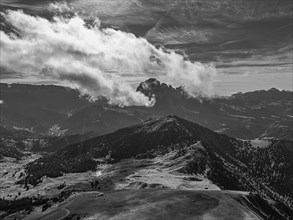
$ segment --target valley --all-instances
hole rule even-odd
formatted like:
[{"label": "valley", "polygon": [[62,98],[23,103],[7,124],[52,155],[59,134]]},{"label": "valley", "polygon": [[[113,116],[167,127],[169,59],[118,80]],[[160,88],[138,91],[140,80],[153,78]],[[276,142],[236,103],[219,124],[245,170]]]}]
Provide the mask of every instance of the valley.
[{"label": "valley", "polygon": [[[290,219],[292,203],[292,156],[293,146],[291,141],[270,139],[242,140],[219,134],[181,118],[171,115],[163,117],[149,119],[142,123],[121,129],[109,134],[100,136],[70,145],[55,152],[28,153],[24,159],[17,160],[6,157],[2,160],[3,171],[2,176],[1,206],[8,211],[2,214],[7,219],[25,217],[35,219],[41,218],[48,219],[54,216],[70,216],[76,218],[94,219],[96,215],[102,219],[109,215],[115,219],[125,215],[133,219],[139,216],[140,211],[152,212],[152,208],[157,203],[162,204],[162,209],[154,210],[160,217],[166,210],[166,215],[170,215],[169,206],[163,202],[165,193],[174,198],[174,202],[178,202],[180,192],[187,192],[191,195],[203,193],[204,197],[212,197],[216,196],[217,202],[224,201],[216,210],[207,205],[203,212],[198,212],[198,219],[205,219],[205,216],[217,218],[224,214],[224,218],[235,215],[240,219],[250,218],[255,219],[265,219],[270,217]],[[114,213],[104,208],[99,209],[94,206],[92,211],[81,208],[85,212],[68,211],[72,204],[87,203],[87,199],[94,198],[97,203],[105,196],[108,202],[113,203],[115,196],[121,193],[126,197],[130,196],[135,201],[144,201],[141,196],[149,190],[158,190],[158,197],[149,202],[154,205],[137,207],[138,212],[127,212],[127,205],[119,207]],[[26,206],[12,209],[13,204],[25,200],[31,201],[26,202]],[[224,211],[230,205],[237,206],[239,211],[231,213]],[[189,214],[185,217],[195,216],[193,212]]]}]

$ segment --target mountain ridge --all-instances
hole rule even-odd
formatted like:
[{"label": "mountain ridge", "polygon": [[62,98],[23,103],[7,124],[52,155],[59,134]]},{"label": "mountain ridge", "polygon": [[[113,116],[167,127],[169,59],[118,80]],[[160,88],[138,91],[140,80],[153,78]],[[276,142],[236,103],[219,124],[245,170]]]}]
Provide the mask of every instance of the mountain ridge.
[{"label": "mountain ridge", "polygon": [[[81,142],[70,145],[63,149],[53,154],[46,156],[28,164],[26,169],[27,175],[20,183],[39,184],[43,176],[54,177],[62,176],[65,173],[83,172],[95,169],[97,164],[107,161],[111,163],[117,163],[121,160],[129,158],[151,158],[155,157],[159,154],[163,154],[175,150],[179,156],[187,152],[192,154],[186,158],[186,165],[182,168],[180,172],[200,174],[204,174],[221,188],[232,190],[251,190],[260,193],[264,196],[276,199],[291,205],[293,200],[293,192],[290,188],[291,180],[293,176],[292,170],[293,164],[289,161],[293,160],[290,156],[293,152],[293,143],[289,141],[275,140],[268,142],[269,144],[263,146],[250,141],[244,141],[214,132],[197,124],[173,115],[157,118],[153,118],[142,123],[118,130],[112,133],[100,136]],[[271,177],[269,173],[275,173]]]}]

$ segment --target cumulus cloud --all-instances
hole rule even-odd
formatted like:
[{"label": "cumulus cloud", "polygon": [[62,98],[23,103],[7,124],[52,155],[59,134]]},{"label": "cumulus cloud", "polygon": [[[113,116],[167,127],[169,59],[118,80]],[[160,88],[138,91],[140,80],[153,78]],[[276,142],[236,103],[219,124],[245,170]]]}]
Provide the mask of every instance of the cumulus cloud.
[{"label": "cumulus cloud", "polygon": [[213,66],[207,66],[197,62],[191,62],[173,51],[167,51],[161,48],[157,48],[143,38],[137,38],[132,34],[109,28],[101,29],[99,19],[89,25],[83,19],[76,14],[70,17],[55,16],[52,20],[28,15],[20,11],[9,10],[2,14],[6,22],[17,30],[17,35],[1,31],[1,55],[0,66],[6,69],[23,74],[23,77],[42,77],[67,83],[94,98],[104,96],[109,99],[109,103],[121,105],[138,105],[151,106],[154,102],[135,90],[126,79],[130,77],[156,77],[163,81],[167,81],[175,86],[182,85],[191,93],[201,88],[209,88],[216,71]]}]

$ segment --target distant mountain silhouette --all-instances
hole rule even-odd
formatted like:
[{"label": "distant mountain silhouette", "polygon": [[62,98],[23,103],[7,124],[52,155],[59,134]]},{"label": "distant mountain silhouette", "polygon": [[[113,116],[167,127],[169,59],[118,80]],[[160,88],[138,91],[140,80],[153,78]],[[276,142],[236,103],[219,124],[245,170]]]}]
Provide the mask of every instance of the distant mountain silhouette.
[{"label": "distant mountain silhouette", "polygon": [[[195,97],[189,96],[182,87],[174,88],[163,83],[155,79],[149,79],[138,86],[137,91],[141,92],[150,98],[155,96],[156,102],[152,108],[140,107],[130,107],[120,108],[116,106],[92,106],[83,110],[64,121],[62,128],[74,133],[77,130],[72,127],[91,129],[96,128],[99,133],[104,134],[112,131],[116,129],[131,125],[147,119],[147,118],[171,114],[177,115],[218,132],[232,136],[245,139],[251,139],[261,137],[270,137],[287,139],[292,140],[293,126],[291,121],[292,115],[292,101],[293,93],[289,91],[280,91],[276,89],[258,91],[246,93],[241,93],[235,94],[229,97],[218,97],[210,98],[200,94]],[[92,121],[93,117],[96,121]]]},{"label": "distant mountain silhouette", "polygon": [[207,97],[199,93],[197,96],[193,97],[186,93],[182,87],[174,88],[153,78],[141,83],[136,90],[150,97],[155,97],[156,101],[155,105],[149,108],[145,107],[133,106],[122,108],[118,106],[108,105],[106,99],[102,99],[94,103],[90,103],[85,97],[81,97],[77,91],[67,88],[55,86],[39,86],[12,84],[10,87],[6,84],[1,84],[1,95],[0,99],[4,102],[1,106],[1,123],[6,129],[11,128],[13,131],[13,126],[20,128],[32,129],[35,133],[49,135],[49,129],[54,125],[60,126],[60,131],[67,135],[83,134],[90,132],[95,132],[101,134],[106,134],[121,128],[139,123],[151,117],[167,115],[176,115],[199,124],[210,129],[227,135],[244,139],[252,139],[262,137],[269,137],[293,140],[292,107],[293,92],[289,91],[281,91],[274,89],[234,94],[228,97]]}]

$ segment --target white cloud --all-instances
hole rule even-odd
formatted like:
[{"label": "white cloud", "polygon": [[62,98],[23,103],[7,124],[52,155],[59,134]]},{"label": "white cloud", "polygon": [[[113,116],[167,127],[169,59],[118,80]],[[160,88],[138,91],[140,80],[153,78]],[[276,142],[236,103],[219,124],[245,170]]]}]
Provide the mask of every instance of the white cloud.
[{"label": "white cloud", "polygon": [[12,25],[18,32],[19,36],[5,33],[1,30],[1,58],[0,62],[1,66],[9,70],[22,73],[23,77],[42,77],[65,82],[79,89],[82,93],[86,93],[95,98],[102,96],[106,96],[111,104],[128,105],[143,105],[148,106],[152,105],[154,100],[150,100],[142,94],[135,91],[126,79],[130,77],[154,77],[177,86],[182,84],[191,93],[199,88],[210,88],[215,71],[214,66],[206,66],[200,63],[186,60],[183,56],[171,51],[156,48],[144,38],[138,38],[131,34],[109,28],[101,30],[98,20],[93,27],[88,27],[82,18],[76,15],[70,18],[54,17],[52,21],[43,18],[31,16],[19,11],[13,11],[9,10],[2,14],[8,24]]}]

